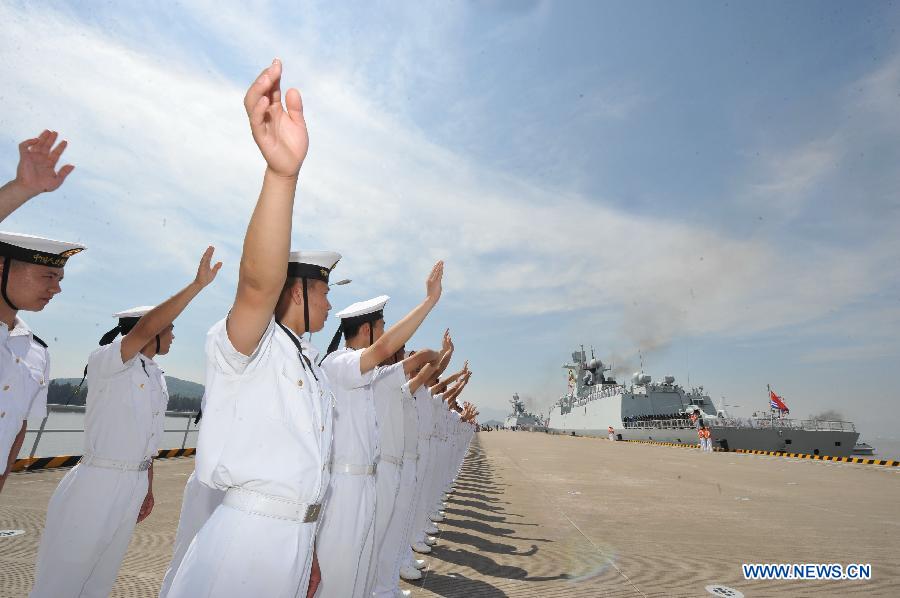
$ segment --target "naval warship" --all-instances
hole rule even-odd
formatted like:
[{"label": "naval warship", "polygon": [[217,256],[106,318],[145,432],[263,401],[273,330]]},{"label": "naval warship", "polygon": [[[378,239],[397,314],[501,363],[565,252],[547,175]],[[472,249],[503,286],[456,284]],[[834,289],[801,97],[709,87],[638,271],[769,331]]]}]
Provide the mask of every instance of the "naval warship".
[{"label": "naval warship", "polygon": [[516,392],[509,401],[512,407],[512,411],[507,417],[504,423],[504,427],[509,428],[526,428],[534,430],[538,429],[541,430],[545,429],[545,423],[542,417],[526,411],[524,403]]},{"label": "naval warship", "polygon": [[701,386],[685,390],[671,375],[656,381],[642,372],[635,373],[630,384],[621,384],[605,374],[612,369],[593,356],[589,359],[582,348],[572,354],[572,362],[562,366],[568,370],[569,391],[552,406],[547,426],[551,431],[587,435],[606,436],[611,425],[617,440],[645,440],[683,444],[698,444],[696,425],[689,417],[695,412],[711,431],[714,445],[726,450],[743,449],[844,457],[851,456],[859,436],[852,422],[789,419],[773,412],[748,418],[731,417],[722,405],[718,409]]}]

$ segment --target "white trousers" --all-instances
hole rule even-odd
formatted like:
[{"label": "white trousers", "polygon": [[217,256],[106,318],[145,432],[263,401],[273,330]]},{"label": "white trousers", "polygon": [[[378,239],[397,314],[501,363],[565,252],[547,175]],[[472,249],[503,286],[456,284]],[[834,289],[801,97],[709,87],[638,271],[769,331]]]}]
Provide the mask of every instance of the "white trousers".
[{"label": "white trousers", "polygon": [[168,598],[305,598],[308,587],[317,524],[287,520],[247,513],[221,504],[193,539],[176,574],[168,593]]},{"label": "white trousers", "polygon": [[392,463],[383,460],[379,462],[376,478],[376,501],[374,549],[366,595],[392,597],[398,588],[399,564],[398,556],[405,519],[398,499],[401,485],[402,468]]},{"label": "white trousers", "polygon": [[415,557],[411,549],[412,539],[416,519],[418,496],[421,490],[418,481],[419,471],[423,469],[421,456],[417,461],[410,459],[405,460],[401,474],[401,485],[396,507],[402,513],[403,526],[399,540],[399,548],[398,569],[405,565],[412,567]]},{"label": "white trousers", "polygon": [[179,522],[176,534],[172,561],[165,574],[159,594],[160,598],[166,597],[179,567],[193,539],[215,510],[222,502],[225,492],[221,490],[211,488],[199,482],[192,471],[185,486]]},{"label": "white trousers", "polygon": [[141,505],[146,496],[148,487],[148,471],[125,471],[77,465],[64,476],[51,497],[35,567],[35,583],[30,596],[34,598],[100,597],[105,598],[110,594],[133,532]]},{"label": "white trousers", "polygon": [[430,498],[430,491],[429,482],[432,471],[432,438],[420,439],[418,444],[419,456],[416,483],[414,517],[409,536],[409,543],[414,544],[425,541],[425,534],[424,529],[426,525],[427,509]]},{"label": "white trousers", "polygon": [[332,475],[316,546],[322,579],[316,596],[320,598],[360,598],[364,596],[373,553],[375,506],[375,475],[355,475],[336,472]]}]

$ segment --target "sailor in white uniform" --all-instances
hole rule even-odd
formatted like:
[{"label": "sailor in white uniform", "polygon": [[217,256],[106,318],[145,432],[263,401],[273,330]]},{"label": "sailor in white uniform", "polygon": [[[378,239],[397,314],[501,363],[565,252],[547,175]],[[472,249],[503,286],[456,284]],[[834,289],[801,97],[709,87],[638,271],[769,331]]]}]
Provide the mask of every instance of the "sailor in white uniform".
[{"label": "sailor in white uniform", "polygon": [[422,578],[419,569],[424,568],[425,562],[415,558],[413,551],[422,554],[429,554],[431,550],[430,545],[425,543],[426,537],[419,524],[419,513],[423,489],[429,466],[429,432],[431,428],[433,412],[429,403],[430,399],[429,386],[435,384],[440,376],[449,364],[453,351],[453,343],[446,331],[443,349],[437,367],[421,386],[414,392],[417,425],[415,443],[416,456],[414,460],[415,468],[411,494],[407,496],[403,495],[401,500],[408,501],[408,506],[404,508],[406,515],[406,523],[404,529],[404,546],[401,553],[400,577],[405,580],[412,581]]},{"label": "sailor in white uniform", "polygon": [[[175,538],[172,560],[164,576],[160,591],[159,598],[166,597],[179,567],[193,539],[224,498],[225,491],[204,485],[197,478],[196,473],[192,471],[185,485],[180,516]],[[198,424],[206,405],[206,394],[201,398],[201,406],[197,416]]]},{"label": "sailor in white uniform", "polygon": [[82,245],[15,233],[0,233],[0,333],[0,491],[24,441],[27,418],[44,418],[47,413],[47,395],[50,378],[50,358],[46,343],[36,336],[18,314],[20,310],[41,311],[60,290],[65,265],[69,257],[85,249]]},{"label": "sailor in white uniform", "polygon": [[429,378],[439,357],[438,352],[427,350],[418,352],[406,358],[402,348],[395,356],[378,368],[373,383],[373,389],[381,452],[376,473],[376,501],[374,555],[367,587],[371,596],[393,597],[397,595],[410,595],[401,591],[398,586],[403,527],[406,514],[400,511],[399,495],[404,458],[404,428],[410,425],[414,431],[417,424],[410,416],[414,417],[413,393]]},{"label": "sailor in white uniform", "polygon": [[465,375],[461,377],[454,375],[449,378],[457,381],[449,388],[446,380],[436,385],[431,388],[433,413],[434,420],[431,434],[430,457],[431,466],[424,484],[425,488],[423,492],[426,533],[435,533],[427,527],[443,520],[443,513],[440,509],[443,505],[441,498],[445,494],[447,481],[445,476],[449,457],[446,447],[447,441],[447,428],[449,421],[451,404],[461,391],[467,379]]},{"label": "sailor in white uniform", "polygon": [[153,508],[152,465],[163,431],[168,395],[163,373],[154,360],[154,356],[167,354],[174,338],[173,323],[198,293],[214,280],[222,263],[211,266],[213,248],[209,247],[203,255],[195,279],[178,293],[157,307],[140,307],[115,314],[119,324],[101,338],[101,347],[93,352],[88,361],[86,376],[88,391],[86,402],[84,454],[79,464],[66,474],[51,497],[35,569],[35,583],[31,593],[32,598],[105,597],[110,593],[136,523],[147,517]]},{"label": "sailor in white uniform", "polygon": [[427,485],[433,465],[432,460],[432,435],[435,415],[433,405],[433,399],[427,384],[422,386],[416,394],[416,403],[419,425],[417,475],[412,514],[413,520],[410,527],[409,542],[413,550],[421,554],[429,554],[431,550],[426,533],[437,533],[438,529],[432,524],[426,527],[425,516],[425,503],[427,499]]},{"label": "sailor in white uniform", "polygon": [[[321,364],[333,386],[336,398],[333,457],[331,465],[332,477],[318,544],[322,578],[319,596],[326,598],[358,598],[364,596],[373,554],[375,506],[375,474],[379,453],[378,435],[372,387],[375,368],[395,353],[410,339],[440,298],[444,262],[438,262],[433,268],[426,283],[426,299],[386,332],[384,328],[383,308],[390,297],[382,296],[354,304],[339,313],[341,323]],[[347,346],[338,349],[342,334]]]},{"label": "sailor in white uniform", "polygon": [[[46,405],[50,362],[46,343],[32,333],[26,323],[17,317],[18,310],[41,311],[53,296],[61,291],[60,284],[63,277],[63,268],[68,257],[83,250],[84,246],[26,235],[0,233],[0,251],[2,275],[2,289],[0,305],[0,416],[0,492],[7,476],[18,455],[25,435],[27,418],[44,418],[47,413]],[[66,140],[56,144],[58,133],[46,130],[36,137],[19,143],[19,159],[15,178],[0,187],[0,222],[31,199],[43,193],[56,190],[75,168],[68,163],[57,170],[56,166],[67,145]]]},{"label": "sailor in white uniform", "polygon": [[[439,383],[437,376],[428,382],[418,391],[416,404],[419,417],[419,428],[417,474],[417,480],[409,534],[409,541],[412,550],[421,554],[429,554],[436,540],[431,534],[437,534],[440,530],[428,514],[437,515],[432,507],[436,498],[432,490],[435,470],[439,465],[436,461],[438,441],[435,432],[436,422],[440,415],[438,410],[443,403],[442,398],[449,381],[455,380],[462,374],[458,372]],[[437,374],[445,369],[449,362],[449,354],[446,359],[441,359]],[[405,579],[410,579],[404,575],[400,575]],[[412,558],[410,553],[407,560]]]},{"label": "sailor in white uniform", "polygon": [[284,95],[287,111],[281,105],[281,63],[276,59],[255,81],[244,98],[252,133],[267,163],[262,189],[246,232],[235,300],[227,317],[210,328],[206,343],[206,405],[198,441],[195,474],[201,483],[226,492],[223,500],[193,539],[168,592],[168,598],[294,598],[314,595],[319,582],[315,543],[320,509],[328,487],[332,434],[333,398],[325,372],[316,364],[317,352],[303,334],[322,330],[329,311],[329,274],[341,256],[333,252],[290,252],[294,202],[298,174],[309,145],[299,92],[292,88]]}]

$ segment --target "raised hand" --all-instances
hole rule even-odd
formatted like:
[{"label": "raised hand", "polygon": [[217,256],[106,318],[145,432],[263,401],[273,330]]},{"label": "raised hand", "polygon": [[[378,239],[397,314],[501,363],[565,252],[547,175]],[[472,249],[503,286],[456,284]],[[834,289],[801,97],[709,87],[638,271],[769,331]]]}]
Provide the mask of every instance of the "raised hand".
[{"label": "raised hand", "polygon": [[212,257],[215,250],[213,246],[209,246],[205,251],[200,261],[195,281],[203,289],[212,282],[215,278],[222,266],[222,262],[217,262],[215,265],[211,266]]},{"label": "raised hand", "polygon": [[442,347],[442,352],[448,352],[453,353],[454,347],[450,333],[449,328],[444,331],[445,332],[443,336]]},{"label": "raised hand", "polygon": [[431,302],[436,304],[440,298],[442,291],[442,281],[444,262],[439,260],[434,266],[426,282],[426,291],[427,297]]},{"label": "raised hand", "polygon": [[244,99],[244,105],[249,118],[252,135],[268,165],[269,170],[278,175],[288,177],[296,176],[307,154],[309,142],[307,129],[303,113],[302,100],[299,91],[293,88],[289,89],[285,95],[286,111],[281,102],[281,87],[282,63],[277,57],[270,66],[263,70],[248,90]]},{"label": "raised hand", "polygon": [[56,166],[67,145],[65,139],[53,147],[58,137],[58,132],[45,130],[36,138],[26,140],[19,144],[19,153],[20,157],[15,181],[31,198],[43,192],[53,191],[60,187],[68,175],[76,168],[70,164],[65,165],[57,171]]}]

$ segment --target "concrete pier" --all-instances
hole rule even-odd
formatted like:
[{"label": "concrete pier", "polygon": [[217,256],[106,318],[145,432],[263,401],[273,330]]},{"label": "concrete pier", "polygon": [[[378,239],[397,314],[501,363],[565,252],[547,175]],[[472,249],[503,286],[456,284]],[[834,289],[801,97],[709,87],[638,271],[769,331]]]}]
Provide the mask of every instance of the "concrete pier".
[{"label": "concrete pier", "polygon": [[[900,580],[900,469],[896,468],[735,453],[703,453],[690,449],[521,432],[479,433],[447,509],[438,544],[427,558],[429,568],[421,582],[400,585],[418,596],[629,596],[709,596],[705,586],[716,585],[738,590],[746,596],[897,596]],[[112,596],[155,596],[169,559],[185,480],[194,466],[192,458],[158,460],[154,483],[156,507],[149,519],[138,526]],[[64,469],[12,474],[0,499],[0,529],[22,529],[25,535],[0,539],[0,597],[27,596],[47,502]],[[741,563],[871,563],[871,581],[750,581],[743,578]]]}]

